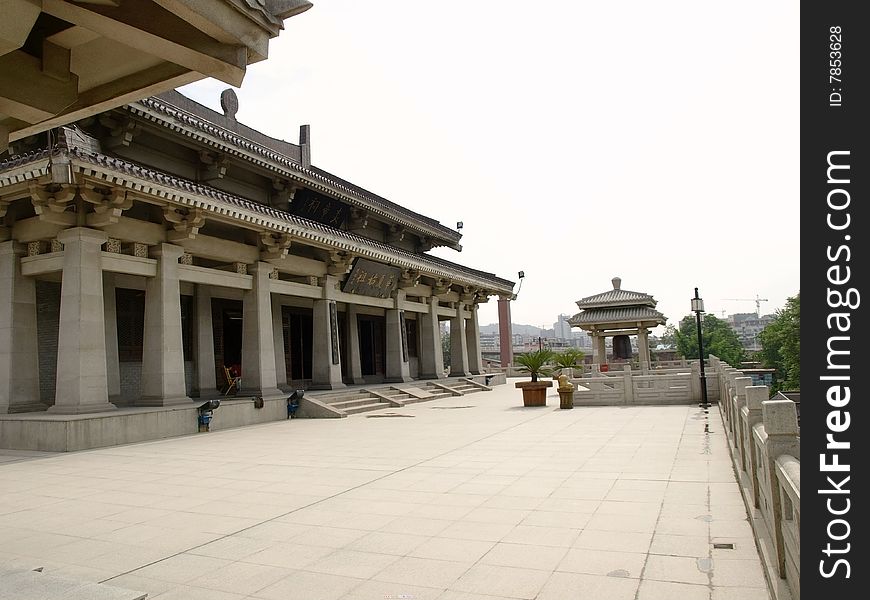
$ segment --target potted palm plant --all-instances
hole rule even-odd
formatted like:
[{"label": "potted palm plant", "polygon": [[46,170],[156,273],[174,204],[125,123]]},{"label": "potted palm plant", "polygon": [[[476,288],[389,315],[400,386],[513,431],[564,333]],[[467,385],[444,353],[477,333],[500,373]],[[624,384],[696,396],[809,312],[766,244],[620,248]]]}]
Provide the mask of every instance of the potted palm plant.
[{"label": "potted palm plant", "polygon": [[520,355],[515,358],[515,362],[531,374],[531,381],[516,382],[515,387],[523,390],[523,398],[524,406],[546,406],[546,390],[553,385],[552,380],[542,381],[537,380],[539,375],[545,376],[550,374],[551,370],[547,365],[554,358],[554,353],[547,348]]},{"label": "potted palm plant", "polygon": [[[585,355],[581,350],[574,348],[569,348],[554,356],[554,362],[559,368],[559,374],[564,374],[571,378],[573,377],[574,369],[578,369],[582,372],[582,364],[578,365],[583,359]],[[558,375],[554,375],[555,380]]]}]

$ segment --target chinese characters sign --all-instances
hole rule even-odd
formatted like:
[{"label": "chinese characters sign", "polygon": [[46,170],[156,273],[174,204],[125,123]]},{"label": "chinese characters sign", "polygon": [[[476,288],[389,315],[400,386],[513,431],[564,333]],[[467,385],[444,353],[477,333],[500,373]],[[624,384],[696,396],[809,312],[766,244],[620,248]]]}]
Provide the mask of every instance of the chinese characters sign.
[{"label": "chinese characters sign", "polygon": [[300,217],[321,223],[338,229],[342,228],[347,218],[349,210],[348,206],[336,200],[306,189],[297,192],[290,207],[290,212]]},{"label": "chinese characters sign", "polygon": [[397,287],[401,269],[364,259],[358,257],[341,290],[347,293],[384,298],[389,298]]}]

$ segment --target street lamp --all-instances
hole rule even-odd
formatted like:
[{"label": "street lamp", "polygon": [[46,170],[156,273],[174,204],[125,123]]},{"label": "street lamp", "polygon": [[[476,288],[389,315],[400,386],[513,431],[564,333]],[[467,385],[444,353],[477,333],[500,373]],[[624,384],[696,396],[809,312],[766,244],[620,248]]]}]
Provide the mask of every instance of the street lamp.
[{"label": "street lamp", "polygon": [[696,286],[695,291],[695,296],[691,300],[691,310],[696,313],[696,320],[699,351],[700,373],[700,383],[701,387],[702,401],[698,406],[707,410],[710,405],[708,401],[705,372],[704,355],[701,322],[701,315],[704,311],[704,306],[703,301],[699,296],[698,289]]}]

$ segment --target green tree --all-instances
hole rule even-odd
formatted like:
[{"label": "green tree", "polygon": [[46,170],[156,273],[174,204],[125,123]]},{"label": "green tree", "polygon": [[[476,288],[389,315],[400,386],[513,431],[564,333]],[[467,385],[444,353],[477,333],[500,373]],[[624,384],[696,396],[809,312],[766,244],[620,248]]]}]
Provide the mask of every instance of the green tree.
[{"label": "green tree", "polygon": [[800,390],[800,294],[788,299],[785,307],[781,310],[776,311],[776,319],[765,328],[759,335],[762,348],[759,354],[763,365],[768,368],[775,368],[773,391],[786,390]]},{"label": "green tree", "polygon": [[676,345],[676,329],[674,325],[670,324],[665,327],[665,330],[661,338],[661,344],[668,348],[674,348]]},{"label": "green tree", "polygon": [[[745,351],[733,329],[724,321],[710,314],[705,314],[702,323],[702,332],[705,360],[712,354],[734,367],[739,367],[745,356]],[[694,315],[688,315],[682,319],[674,333],[678,353],[688,359],[699,358],[696,320]]]}]

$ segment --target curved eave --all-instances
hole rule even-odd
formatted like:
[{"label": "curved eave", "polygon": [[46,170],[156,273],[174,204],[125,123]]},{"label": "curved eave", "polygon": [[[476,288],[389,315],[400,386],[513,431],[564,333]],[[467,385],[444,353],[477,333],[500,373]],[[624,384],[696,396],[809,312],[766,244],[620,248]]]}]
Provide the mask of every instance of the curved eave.
[{"label": "curved eave", "polygon": [[[294,238],[316,247],[342,250],[383,263],[419,271],[422,275],[449,280],[458,285],[467,285],[496,294],[513,294],[514,283],[487,273],[434,257],[415,254],[380,243],[346,231],[334,229],[209,187],[170,176],[115,158],[72,151],[69,153],[74,171],[90,178],[99,179],[140,194],[144,198],[161,199],[178,205],[201,208],[214,218],[234,221],[256,230],[266,230],[289,234]],[[48,151],[44,150],[0,164],[0,188],[24,182],[36,181],[48,175]]]},{"label": "curved eave", "polygon": [[577,327],[586,331],[624,329],[628,330],[640,327],[647,328],[653,328],[657,326],[666,324],[666,319],[658,320],[626,321],[621,321],[617,320],[611,321],[600,321],[593,323],[574,323],[570,318],[568,322],[571,327]]},{"label": "curved eave", "polygon": [[207,121],[200,117],[152,97],[127,105],[126,109],[139,117],[213,148],[275,173],[358,208],[364,209],[388,222],[399,224],[409,229],[412,233],[421,234],[434,240],[437,246],[445,246],[458,251],[463,248],[459,243],[462,235],[444,226],[433,226],[405,212],[397,205],[388,207],[380,205],[372,199],[341,183],[304,167],[289,157],[274,150]]}]

